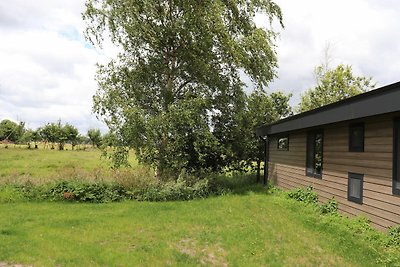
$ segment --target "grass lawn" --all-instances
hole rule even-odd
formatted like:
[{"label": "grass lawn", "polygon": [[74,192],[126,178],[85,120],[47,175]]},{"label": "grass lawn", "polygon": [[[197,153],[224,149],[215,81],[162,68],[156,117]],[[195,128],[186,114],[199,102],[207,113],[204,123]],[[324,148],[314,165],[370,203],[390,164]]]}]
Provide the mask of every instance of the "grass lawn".
[{"label": "grass lawn", "polygon": [[321,223],[320,216],[311,208],[280,196],[249,192],[241,195],[230,195],[185,202],[172,202],[154,203],[129,201],[120,203],[102,204],[52,203],[47,202],[0,204],[0,263],[40,266],[236,266],[374,266],[380,253],[366,243],[348,235],[339,228]]},{"label": "grass lawn", "polygon": [[[105,204],[91,204],[64,202],[27,202],[21,198],[12,203],[0,203],[0,266],[19,264],[33,266],[376,266],[378,261],[387,260],[385,247],[361,238],[354,232],[343,226],[342,221],[328,222],[330,217],[319,215],[314,208],[284,197],[282,193],[268,194],[262,186],[249,186],[244,178],[238,188],[228,195],[184,202],[145,202],[129,201]],[[132,156],[131,162],[136,168],[113,174],[107,166],[106,160],[100,158],[100,150],[79,151],[33,150],[15,147],[7,149],[0,147],[0,184],[26,182],[43,183],[57,179],[102,179],[106,177],[122,182],[124,178],[133,179],[135,173],[146,178],[147,173],[140,174],[142,170]],[[395,256],[389,263],[395,266],[400,266]],[[389,255],[399,255],[397,251]]]}]

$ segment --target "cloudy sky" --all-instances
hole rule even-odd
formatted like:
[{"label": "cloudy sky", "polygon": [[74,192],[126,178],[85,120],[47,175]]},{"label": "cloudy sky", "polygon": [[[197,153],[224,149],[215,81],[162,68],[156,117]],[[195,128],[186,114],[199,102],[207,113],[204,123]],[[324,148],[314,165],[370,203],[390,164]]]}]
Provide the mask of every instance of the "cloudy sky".
[{"label": "cloudy sky", "polygon": [[[0,120],[7,118],[16,121],[26,121],[29,128],[36,128],[48,122],[55,122],[60,119],[73,124],[84,134],[88,128],[100,128],[106,132],[105,126],[91,113],[92,97],[96,90],[96,83],[94,79],[96,62],[105,62],[115,54],[115,49],[107,46],[105,50],[96,50],[86,43],[82,33],[86,24],[80,19],[84,8],[83,0],[37,0],[33,1],[19,0],[0,0]],[[315,0],[293,1],[276,0],[283,10],[285,29],[279,29],[280,35],[277,44],[279,63],[278,77],[270,86],[270,90],[282,90],[293,93],[292,104],[297,104],[301,93],[314,85],[313,68],[323,61],[325,47],[329,44],[333,66],[341,63],[351,64],[356,75],[372,76],[380,87],[400,80],[400,1],[390,0],[343,0],[327,1]],[[258,18],[258,23],[263,23],[262,19]]]}]

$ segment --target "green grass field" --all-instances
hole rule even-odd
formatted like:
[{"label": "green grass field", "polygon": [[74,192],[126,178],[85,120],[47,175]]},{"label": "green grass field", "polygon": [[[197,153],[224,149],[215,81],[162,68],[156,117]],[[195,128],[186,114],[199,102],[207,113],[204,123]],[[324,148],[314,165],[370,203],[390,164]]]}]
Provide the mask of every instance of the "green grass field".
[{"label": "green grass field", "polygon": [[334,228],[321,231],[318,218],[313,210],[293,201],[264,194],[249,193],[244,195],[236,195],[184,202],[151,203],[145,202],[127,202],[107,204],[29,203],[0,204],[0,262],[38,266],[230,266],[374,266],[380,253],[365,243]]},{"label": "green grass field", "polygon": [[[148,202],[126,201],[117,203],[97,204],[62,202],[29,202],[22,200],[11,203],[0,203],[0,266],[19,264],[33,266],[377,266],[378,261],[386,258],[385,247],[363,238],[361,234],[343,226],[342,219],[335,223],[330,223],[328,217],[320,215],[314,208],[284,197],[283,193],[267,194],[265,188],[259,185],[252,185],[227,195],[183,202]],[[18,181],[26,179],[49,181],[58,177],[70,178],[76,175],[95,173],[100,176],[110,172],[105,161],[100,158],[100,152],[95,150],[80,151],[31,150],[14,148],[0,149],[0,181],[9,183],[14,179]],[[391,259],[388,265],[399,266],[400,262]],[[79,170],[74,174],[69,169]]]},{"label": "green grass field", "polygon": [[[41,149],[27,149],[26,146],[16,146],[12,145],[7,149],[0,145],[0,183],[15,182],[24,182],[28,180],[34,183],[42,183],[50,181],[63,179],[82,178],[90,180],[110,177],[109,161],[101,156],[101,150],[89,148],[86,150],[72,150],[67,146],[67,150],[60,151],[40,148]],[[130,161],[131,165],[137,166],[137,162],[132,154]]]}]

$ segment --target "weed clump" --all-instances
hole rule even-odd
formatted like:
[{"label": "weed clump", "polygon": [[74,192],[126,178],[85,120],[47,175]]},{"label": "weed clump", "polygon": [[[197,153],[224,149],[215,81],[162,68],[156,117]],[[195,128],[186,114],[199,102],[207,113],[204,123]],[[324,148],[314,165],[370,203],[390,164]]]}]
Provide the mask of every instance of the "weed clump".
[{"label": "weed clump", "polygon": [[312,204],[314,205],[318,203],[318,196],[316,192],[314,192],[312,186],[311,186],[304,188],[300,188],[294,189],[288,192],[287,196],[292,199],[302,202],[306,204]]}]

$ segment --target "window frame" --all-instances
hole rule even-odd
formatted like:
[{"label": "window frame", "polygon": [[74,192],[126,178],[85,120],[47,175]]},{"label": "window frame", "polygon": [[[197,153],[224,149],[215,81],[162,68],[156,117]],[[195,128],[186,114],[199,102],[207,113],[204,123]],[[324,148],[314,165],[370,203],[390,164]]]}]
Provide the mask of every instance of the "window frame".
[{"label": "window frame", "polygon": [[[349,143],[348,150],[350,152],[364,152],[365,142],[365,124],[361,122],[362,123],[354,123],[349,125],[349,135],[348,139]],[[362,129],[362,147],[360,147],[354,146],[354,141],[352,138],[352,133],[354,129]]]},{"label": "window frame", "polygon": [[[364,178],[364,174],[351,172],[348,172],[348,187],[347,189],[348,201],[351,201],[359,204],[363,204],[363,188]],[[353,180],[359,180],[361,181],[360,186],[360,196],[359,198],[352,196],[350,196],[350,181]]]},{"label": "window frame", "polygon": [[[320,179],[322,179],[323,167],[323,155],[324,133],[323,129],[317,129],[319,130],[315,130],[307,132],[306,149],[306,176],[315,178]],[[315,163],[316,153],[315,144],[317,135],[321,135],[322,136],[321,145],[321,168],[320,173],[316,173]],[[310,160],[309,154],[310,150],[312,150],[313,159],[311,163]],[[312,172],[308,172],[310,168],[312,168]],[[312,165],[312,167],[309,166]]]},{"label": "window frame", "polygon": [[400,188],[396,187],[396,183],[400,183],[400,176],[399,169],[400,161],[399,163],[400,157],[399,159],[400,149],[400,137],[399,139],[400,131],[400,118],[395,118],[393,124],[393,162],[392,169],[393,173],[392,178],[392,191],[393,195],[400,195]]},{"label": "window frame", "polygon": [[[277,150],[280,151],[289,151],[289,144],[290,142],[289,135],[285,135],[287,136],[281,136],[277,138]],[[280,148],[279,145],[279,140],[282,139],[287,139],[287,147],[285,148]]]}]

